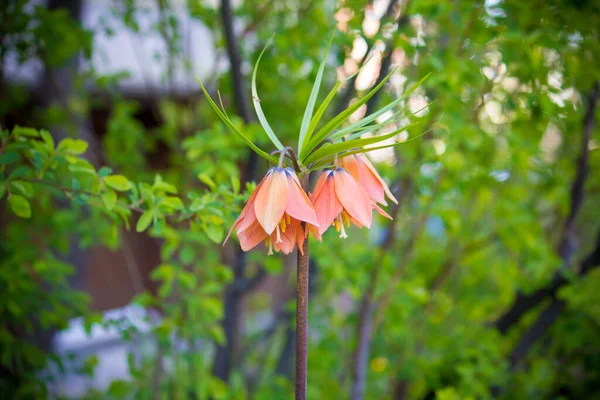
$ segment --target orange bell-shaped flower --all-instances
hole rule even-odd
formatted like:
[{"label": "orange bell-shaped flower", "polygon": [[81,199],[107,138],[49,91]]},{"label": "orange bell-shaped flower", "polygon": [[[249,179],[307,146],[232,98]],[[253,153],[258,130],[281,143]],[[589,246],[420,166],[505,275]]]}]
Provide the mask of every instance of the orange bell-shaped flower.
[{"label": "orange bell-shaped flower", "polygon": [[370,227],[372,220],[372,211],[374,206],[367,193],[359,183],[343,168],[337,168],[333,170],[326,170],[320,176],[310,197],[317,214],[318,228],[309,226],[309,230],[320,240],[323,233],[333,224],[342,238],[346,238],[345,226],[349,226],[350,222],[359,227],[365,226]]},{"label": "orange bell-shaped flower", "polygon": [[235,227],[242,250],[248,251],[264,240],[269,248],[269,254],[273,254],[273,249],[289,254],[294,248],[297,243],[301,251],[305,236],[305,232],[301,224],[303,222],[312,225],[318,226],[318,221],[312,204],[302,188],[294,171],[290,168],[275,167],[269,170],[266,176],[258,185],[228,233],[224,245]]},{"label": "orange bell-shaped flower", "polygon": [[340,159],[340,163],[360,184],[365,190],[373,201],[383,205],[388,205],[385,198],[386,194],[390,200],[396,204],[398,204],[398,202],[391,192],[385,181],[384,181],[366,156],[362,154],[354,154]]}]

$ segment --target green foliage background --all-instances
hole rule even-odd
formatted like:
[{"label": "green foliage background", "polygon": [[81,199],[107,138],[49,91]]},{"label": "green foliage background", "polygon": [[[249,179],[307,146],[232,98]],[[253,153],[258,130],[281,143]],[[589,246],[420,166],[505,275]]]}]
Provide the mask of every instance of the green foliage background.
[{"label": "green foliage background", "polygon": [[[253,66],[264,44],[276,33],[261,63],[258,79],[262,107],[283,144],[295,143],[315,75],[337,16],[350,16],[334,39],[319,102],[336,81],[335,67],[345,62],[357,38],[385,56],[393,51],[409,87],[428,73],[432,75],[412,96],[435,102],[409,134],[425,136],[395,148],[393,161],[377,164],[402,201],[393,224],[378,218],[371,231],[354,229],[344,242],[331,233],[310,248],[316,266],[310,304],[309,399],[348,398],[352,384],[360,305],[366,292],[376,299],[364,398],[465,399],[597,398],[600,371],[598,270],[578,277],[579,262],[594,248],[600,223],[600,136],[594,127],[589,141],[584,143],[585,115],[593,122],[599,114],[587,101],[600,77],[600,8],[595,1],[399,1],[393,13],[383,17],[377,34],[365,34],[363,20],[373,17],[369,1],[289,1],[247,0],[233,11],[247,28],[237,38],[242,60]],[[253,283],[268,274],[282,274],[290,267],[281,254],[268,259],[261,249],[249,253],[245,268],[239,268],[235,241],[223,249],[219,243],[267,165],[259,160],[256,175],[248,177],[249,150],[220,121],[199,91],[183,101],[170,92],[151,99],[159,127],[148,128],[137,118],[142,101],[125,96],[116,86],[126,73],[100,77],[91,62],[95,32],[86,29],[64,9],[49,9],[14,0],[2,4],[0,61],[11,51],[23,62],[35,56],[45,64],[47,83],[66,74],[70,83],[61,97],[39,102],[28,87],[9,81],[0,70],[0,195],[2,232],[0,246],[0,391],[18,399],[60,395],[51,389],[66,368],[73,368],[44,345],[44,333],[65,329],[71,317],[83,317],[87,327],[118,324],[126,341],[134,341],[139,329],[129,321],[109,321],[88,309],[89,296],[72,288],[77,268],[68,261],[73,252],[99,245],[118,251],[126,228],[160,239],[160,262],[150,275],[160,285],[155,293],[141,293],[131,301],[162,312],[162,321],[152,329],[155,351],[141,359],[129,358],[130,381],[114,381],[106,392],[90,391],[86,398],[290,399],[294,380],[279,367],[293,321],[284,307],[271,331],[240,335],[227,381],[212,373],[216,346],[228,342],[221,320],[236,283]],[[565,308],[516,365],[510,364],[514,347],[553,298],[549,296],[503,333],[493,323],[510,307],[518,293],[530,294],[549,285],[558,270],[568,279],[556,295]],[[170,1],[160,1],[161,21],[144,31],[135,17],[145,6],[129,1],[110,3],[99,30],[128,29],[142,40],[151,31],[159,32],[168,48],[167,84],[175,64],[193,68],[183,55],[179,23]],[[219,89],[229,115],[243,132],[263,149],[270,149],[268,139],[258,123],[240,118],[229,72],[225,71],[206,82],[210,90]],[[186,12],[210,28],[219,52],[227,53],[219,9],[198,1],[186,1]],[[583,151],[590,159],[580,210],[570,231],[563,230],[574,203],[571,192]],[[252,327],[259,311],[271,310],[271,301],[249,291],[244,293],[254,309],[239,318]],[[88,136],[90,111],[111,105],[102,136]],[[565,258],[558,252],[566,234],[574,247],[573,255]],[[391,85],[377,101],[381,106],[400,95]],[[95,358],[76,367],[79,374],[93,374]],[[170,360],[171,368],[157,372],[157,357]],[[80,69],[73,68],[74,56],[82,58]],[[247,97],[251,76],[244,70]],[[93,96],[90,85],[104,94]],[[152,161],[160,148],[161,162]],[[342,308],[339,299],[352,300]]]}]

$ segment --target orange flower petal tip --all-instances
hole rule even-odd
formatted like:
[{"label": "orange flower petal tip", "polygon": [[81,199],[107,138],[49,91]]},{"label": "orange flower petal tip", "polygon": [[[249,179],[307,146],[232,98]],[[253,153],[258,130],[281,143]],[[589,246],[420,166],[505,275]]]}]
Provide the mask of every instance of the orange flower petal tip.
[{"label": "orange flower petal tip", "polygon": [[365,190],[373,201],[378,204],[387,205],[386,196],[394,203],[398,204],[397,199],[394,197],[386,183],[369,160],[364,154],[356,154],[341,158],[341,164],[360,184]]}]

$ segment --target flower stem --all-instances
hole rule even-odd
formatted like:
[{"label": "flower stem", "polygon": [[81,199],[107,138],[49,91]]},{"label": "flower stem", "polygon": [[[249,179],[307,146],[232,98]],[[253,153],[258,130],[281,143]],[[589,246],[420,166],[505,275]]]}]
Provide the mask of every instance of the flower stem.
[{"label": "flower stem", "polygon": [[[309,293],[308,289],[309,283],[309,258],[308,237],[306,237],[303,244],[303,255],[299,250],[297,254],[297,293],[296,316],[296,359],[295,400],[306,400],[307,376],[308,342],[308,307]],[[308,190],[309,174],[300,177],[302,188],[306,191]]]}]

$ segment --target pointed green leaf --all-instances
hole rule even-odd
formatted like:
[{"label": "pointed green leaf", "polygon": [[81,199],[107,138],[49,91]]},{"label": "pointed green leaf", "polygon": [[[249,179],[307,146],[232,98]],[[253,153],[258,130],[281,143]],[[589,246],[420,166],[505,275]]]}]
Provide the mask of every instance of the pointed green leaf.
[{"label": "pointed green leaf", "polygon": [[393,137],[397,135],[401,132],[412,127],[419,123],[417,122],[401,128],[390,133],[378,136],[360,139],[351,140],[349,141],[336,143],[322,147],[313,153],[306,159],[306,163],[309,164],[340,152],[355,148],[360,148],[366,145],[380,142]]},{"label": "pointed green leaf", "polygon": [[[333,98],[337,92],[340,86],[342,81],[338,81],[330,91],[317,110],[310,122],[305,138],[305,142],[308,142],[310,141],[311,136],[326,110],[330,103]],[[301,154],[305,150],[304,146],[308,143],[305,143],[300,151]],[[310,152],[311,149],[306,150]]]},{"label": "pointed green leaf", "polygon": [[[324,139],[335,129],[339,126],[364,104],[379,90],[380,90],[390,77],[394,74],[398,67],[396,67],[376,86],[362,98],[339,114],[314,135],[309,144],[309,147],[314,147]],[[413,92],[423,81],[429,77],[429,73],[400,97],[405,98]],[[303,162],[306,162],[306,157],[301,157]],[[398,99],[393,102],[399,101]]]},{"label": "pointed green leaf", "polygon": [[[347,126],[344,128],[337,131],[329,137],[334,140],[338,139],[349,133],[351,133],[373,121],[388,111],[396,107],[399,103],[403,101],[415,91],[431,74],[427,74],[426,76],[412,86],[399,97],[384,107],[363,118],[355,123]],[[435,101],[432,101],[422,108],[410,115],[414,115],[417,113],[430,106]]]},{"label": "pointed green leaf", "polygon": [[231,131],[237,135],[253,150],[259,155],[264,158],[268,160],[273,162],[277,162],[276,158],[270,155],[258,147],[240,131],[235,126],[232,122],[218,107],[214,102],[203,85],[197,76],[196,78],[199,84],[209,103],[213,109],[225,124],[229,127]]},{"label": "pointed green leaf", "polygon": [[209,225],[203,227],[204,231],[210,240],[211,240],[216,243],[220,243],[222,241],[223,237],[223,228],[219,226],[215,225]]},{"label": "pointed green leaf", "polygon": [[[342,152],[338,155],[343,156],[347,156],[362,153],[366,153],[372,151],[384,149],[397,146],[406,144],[421,137],[431,131],[427,129],[427,131],[403,141],[385,145],[370,147],[365,147]],[[315,166],[308,170],[311,172],[325,168],[333,162],[334,156],[324,157],[321,161],[315,163]]]},{"label": "pointed green leaf", "polygon": [[50,151],[54,150],[55,146],[54,140],[49,132],[45,130],[41,130],[40,133],[41,136],[43,140],[46,144],[46,146]]},{"label": "pointed green leaf", "polygon": [[303,155],[312,151],[312,148],[308,149],[306,146],[307,142],[309,142],[313,132],[316,128],[327,108],[343,82],[349,80],[359,73],[367,64],[372,57],[368,57],[370,58],[359,68],[352,74],[343,79],[339,80],[330,91],[319,107],[317,111],[314,115],[310,122],[303,144],[302,149],[299,153]]},{"label": "pointed green leaf", "polygon": [[309,124],[310,124],[314,108],[316,102],[322,79],[327,59],[334,35],[336,34],[334,30],[330,38],[322,60],[319,67],[304,114],[299,135],[298,146],[298,151],[301,153],[304,143],[310,139],[310,134],[313,132],[308,132]]},{"label": "pointed green leaf", "polygon": [[[383,122],[376,124],[366,126],[359,130],[348,135],[345,139],[348,140],[354,139],[360,137],[366,133],[373,132],[388,125],[396,123],[413,116],[425,109],[429,107],[433,102],[432,102],[418,110],[412,113],[407,115],[403,115],[401,117],[393,118],[396,116],[393,116]],[[401,113],[399,113],[395,115],[401,115]]]},{"label": "pointed green leaf", "polygon": [[263,112],[260,104],[260,100],[257,93],[256,84],[256,77],[259,64],[262,57],[268,46],[268,43],[260,54],[257,60],[253,71],[252,78],[252,99],[257,116],[263,128],[277,149],[282,150],[284,147],[275,134],[272,129],[265,116]]},{"label": "pointed green leaf", "polygon": [[[340,113],[319,130],[313,137],[309,143],[309,147],[314,147],[327,137],[335,129],[345,121],[374,95],[378,91],[382,88],[387,81],[396,71],[398,67],[396,67],[376,86],[372,90],[359,100]],[[304,158],[302,161],[306,161]]]},{"label": "pointed green leaf", "polygon": [[201,173],[197,176],[199,180],[211,188],[215,188],[216,187],[216,183],[214,181],[211,177],[204,173]]}]

